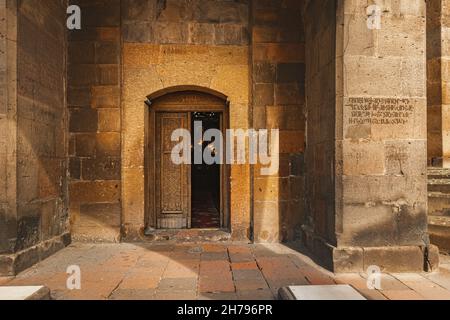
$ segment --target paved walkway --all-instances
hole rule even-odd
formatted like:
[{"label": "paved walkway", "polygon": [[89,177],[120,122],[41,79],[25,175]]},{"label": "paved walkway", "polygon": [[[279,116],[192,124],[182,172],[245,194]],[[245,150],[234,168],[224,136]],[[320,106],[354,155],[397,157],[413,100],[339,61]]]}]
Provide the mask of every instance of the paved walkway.
[{"label": "paved walkway", "polygon": [[[336,276],[315,265],[309,258],[282,245],[179,245],[138,245],[126,244],[104,245],[74,244],[13,279],[0,279],[0,285],[46,285],[51,289],[53,299],[174,299],[178,300],[207,299],[224,299],[228,300],[241,299],[271,300],[277,298],[278,288],[289,285],[299,285],[350,284],[369,299],[450,299],[450,258],[443,257],[441,271],[429,274],[384,274],[381,283],[383,291],[368,290],[364,275],[354,274]],[[68,276],[65,271],[72,265],[78,265],[81,270],[81,290],[68,291],[66,284]]]}]

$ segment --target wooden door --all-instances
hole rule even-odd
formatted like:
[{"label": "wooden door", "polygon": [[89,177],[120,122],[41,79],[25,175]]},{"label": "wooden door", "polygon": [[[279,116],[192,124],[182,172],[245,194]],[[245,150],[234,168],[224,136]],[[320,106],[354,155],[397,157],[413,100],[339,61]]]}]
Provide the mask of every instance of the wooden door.
[{"label": "wooden door", "polygon": [[155,175],[156,182],[155,201],[157,228],[162,229],[182,229],[191,227],[191,172],[190,165],[185,164],[181,165],[174,164],[172,160],[172,151],[174,147],[179,142],[172,142],[171,137],[174,130],[181,129],[185,129],[190,130],[190,113],[179,113],[160,112],[156,113],[155,160],[155,166],[156,170]]}]

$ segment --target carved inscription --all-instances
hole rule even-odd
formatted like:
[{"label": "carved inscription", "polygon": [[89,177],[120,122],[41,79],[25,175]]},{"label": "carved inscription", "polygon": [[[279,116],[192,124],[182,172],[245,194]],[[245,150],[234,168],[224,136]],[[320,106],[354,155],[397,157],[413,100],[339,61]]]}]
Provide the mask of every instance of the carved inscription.
[{"label": "carved inscription", "polygon": [[372,125],[404,125],[408,124],[414,112],[414,107],[412,104],[410,99],[400,98],[382,98],[360,97],[353,97],[348,99],[347,107],[349,112],[349,125],[363,125],[367,124]]}]

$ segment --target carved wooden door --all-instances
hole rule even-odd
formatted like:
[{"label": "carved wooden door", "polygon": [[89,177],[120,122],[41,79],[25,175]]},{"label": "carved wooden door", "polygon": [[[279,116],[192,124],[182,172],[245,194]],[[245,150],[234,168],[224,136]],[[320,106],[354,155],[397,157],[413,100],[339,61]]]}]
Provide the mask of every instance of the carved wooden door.
[{"label": "carved wooden door", "polygon": [[155,206],[157,218],[157,227],[161,229],[177,229],[190,228],[191,224],[191,187],[191,176],[190,165],[184,164],[180,165],[173,163],[172,158],[173,147],[179,142],[172,142],[171,137],[174,130],[181,129],[190,129],[190,113],[175,113],[163,112],[161,113],[156,113],[156,135],[155,170],[156,187],[155,194]]}]

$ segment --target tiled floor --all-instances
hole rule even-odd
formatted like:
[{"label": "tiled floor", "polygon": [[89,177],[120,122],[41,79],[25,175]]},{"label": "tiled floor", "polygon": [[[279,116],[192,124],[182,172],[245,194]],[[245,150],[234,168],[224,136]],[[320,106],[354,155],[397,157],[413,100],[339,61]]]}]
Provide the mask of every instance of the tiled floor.
[{"label": "tiled floor", "polygon": [[214,203],[213,198],[211,192],[205,191],[196,191],[194,195],[192,203],[192,228],[198,228],[202,229],[213,228],[220,228],[220,215],[219,211]]},{"label": "tiled floor", "polygon": [[[275,299],[279,288],[287,285],[332,284],[350,284],[369,299],[450,299],[450,258],[443,257],[441,271],[429,274],[385,274],[382,278],[381,285],[383,290],[368,290],[364,275],[354,274],[336,276],[317,266],[307,257],[282,245],[193,245],[138,245],[126,244],[104,245],[75,244],[12,279],[0,279],[0,285],[45,285],[51,288],[53,299],[224,299],[228,300],[241,299],[252,299],[262,300]],[[68,278],[67,267],[77,265],[81,270],[81,290],[67,290],[66,283]]]}]

